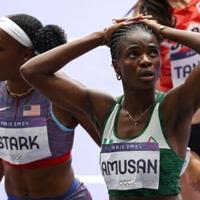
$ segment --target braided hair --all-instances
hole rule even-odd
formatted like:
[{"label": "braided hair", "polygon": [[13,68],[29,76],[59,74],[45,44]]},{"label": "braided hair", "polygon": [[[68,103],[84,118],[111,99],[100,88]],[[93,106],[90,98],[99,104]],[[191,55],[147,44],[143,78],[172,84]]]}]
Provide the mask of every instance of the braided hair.
[{"label": "braided hair", "polygon": [[156,19],[159,23],[167,26],[174,27],[175,25],[173,18],[172,9],[172,8],[168,2],[168,0],[139,0],[139,2],[135,5],[140,8],[133,7],[133,12],[135,8],[139,10],[139,13],[141,13],[145,15],[152,15],[154,19]]},{"label": "braided hair", "polygon": [[134,24],[123,26],[122,26],[113,33],[110,40],[109,45],[112,59],[117,59],[119,55],[119,47],[121,43],[122,42],[126,39],[129,34],[136,31],[149,33],[150,35],[154,35],[158,40],[159,42],[159,36],[155,33],[146,25],[141,23],[136,23],[138,24]]},{"label": "braided hair", "polygon": [[38,53],[42,53],[67,42],[67,39],[63,29],[60,27],[56,25],[49,25],[43,26],[41,22],[39,20],[32,16],[25,14],[18,14],[14,15],[9,15],[8,18],[14,22],[21,28],[23,29],[25,33],[29,36],[30,40],[32,41],[34,50]]}]

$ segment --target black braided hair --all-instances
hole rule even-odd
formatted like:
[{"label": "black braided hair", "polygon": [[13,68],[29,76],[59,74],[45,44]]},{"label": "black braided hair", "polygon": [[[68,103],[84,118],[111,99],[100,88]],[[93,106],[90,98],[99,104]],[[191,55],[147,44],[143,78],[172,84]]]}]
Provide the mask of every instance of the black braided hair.
[{"label": "black braided hair", "polygon": [[[139,13],[141,13],[145,15],[152,15],[154,19],[156,19],[159,23],[168,26],[173,27],[175,26],[175,22],[173,19],[173,17],[172,8],[168,2],[168,0],[139,0],[139,3],[135,5],[140,7],[139,8],[138,7]],[[133,8],[136,9],[138,9],[137,8]]]},{"label": "black braided hair", "polygon": [[7,17],[10,19],[23,29],[26,34],[28,35],[31,40],[32,41],[34,50],[38,53],[42,53],[67,42],[67,39],[63,29],[60,27],[56,25],[49,25],[43,26],[41,22],[33,16],[25,14],[14,14],[16,15],[11,15]]},{"label": "black braided hair", "polygon": [[136,31],[149,33],[150,35],[154,35],[158,40],[158,41],[160,40],[159,36],[155,33],[146,25],[141,23],[136,23],[138,24],[134,24],[123,26],[116,30],[112,35],[110,41],[108,45],[110,48],[111,55],[112,59],[117,59],[119,55],[119,47],[121,43],[122,42],[123,42],[130,33],[136,32]]}]

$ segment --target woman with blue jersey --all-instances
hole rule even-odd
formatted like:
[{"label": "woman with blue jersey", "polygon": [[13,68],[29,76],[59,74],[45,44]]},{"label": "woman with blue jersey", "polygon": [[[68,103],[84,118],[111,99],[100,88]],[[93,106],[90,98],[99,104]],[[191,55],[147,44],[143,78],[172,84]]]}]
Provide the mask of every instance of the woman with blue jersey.
[{"label": "woman with blue jersey", "polygon": [[77,112],[71,113],[67,110],[52,104],[45,96],[25,82],[19,73],[20,66],[33,57],[53,48],[66,43],[66,36],[63,30],[57,25],[49,25],[43,26],[39,20],[32,16],[25,14],[17,14],[0,18],[0,64],[1,68],[0,79],[0,154],[1,163],[0,172],[1,178],[5,176],[5,189],[9,200],[41,200],[91,200],[90,194],[86,187],[75,178],[71,163],[72,160],[71,153],[74,137],[74,128],[80,123],[91,135],[98,144],[98,136],[96,131],[90,122],[85,118],[81,112]]}]

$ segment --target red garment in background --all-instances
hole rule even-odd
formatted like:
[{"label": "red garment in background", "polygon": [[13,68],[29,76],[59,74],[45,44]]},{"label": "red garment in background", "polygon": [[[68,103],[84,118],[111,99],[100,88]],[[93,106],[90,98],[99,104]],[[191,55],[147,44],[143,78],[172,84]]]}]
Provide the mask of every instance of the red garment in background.
[{"label": "red garment in background", "polygon": [[[160,79],[157,85],[157,89],[158,89],[165,92],[176,86],[176,85],[173,84],[172,78],[172,60],[173,58],[176,63],[178,62],[183,64],[185,60],[183,59],[189,55],[186,52],[190,50],[189,54],[194,54],[194,50],[193,52],[188,48],[168,41],[164,41],[161,45],[161,53],[162,63]],[[187,7],[180,9],[173,9],[173,14],[176,18],[176,28],[178,29],[194,31],[200,32],[200,0],[192,0],[188,5]],[[184,70],[184,74],[188,74],[189,70],[188,69],[189,65],[194,67],[194,60],[199,56],[195,56],[192,61],[187,60],[187,67],[186,72]],[[196,64],[195,65],[200,61],[195,60]],[[182,71],[178,72],[182,75]]]}]

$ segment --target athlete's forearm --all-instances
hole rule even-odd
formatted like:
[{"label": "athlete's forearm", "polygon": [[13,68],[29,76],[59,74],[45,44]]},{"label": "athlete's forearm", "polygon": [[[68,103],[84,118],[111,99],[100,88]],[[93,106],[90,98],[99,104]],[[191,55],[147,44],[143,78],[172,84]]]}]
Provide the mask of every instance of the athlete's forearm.
[{"label": "athlete's forearm", "polygon": [[181,30],[168,27],[163,27],[163,30],[162,28],[161,33],[163,37],[171,40],[184,45],[189,47],[200,53],[200,33],[193,32],[189,31]]},{"label": "athlete's forearm", "polygon": [[[192,71],[186,79],[183,85],[184,86],[182,91],[184,101],[186,101],[188,105],[192,106],[194,112],[199,108],[200,104],[200,95],[199,90],[200,78],[199,80],[200,74],[200,65],[196,65],[198,66],[192,70]],[[180,30],[168,27],[166,27],[161,30],[162,35],[166,38],[174,41],[178,43],[182,44],[191,48],[198,52],[200,52],[200,33],[192,32],[190,31]]]},{"label": "athlete's forearm", "polygon": [[200,52],[200,33],[190,31],[182,30],[174,28],[168,27],[169,26],[164,26],[156,22],[155,20],[151,19],[141,19],[140,21],[146,24],[151,28],[152,28],[154,32],[161,35],[165,38],[173,41],[178,43],[189,47],[193,49],[198,52]]},{"label": "athlete's forearm", "polygon": [[69,62],[74,59],[82,55],[104,43],[105,38],[104,37],[104,33],[103,31],[101,32],[96,32],[89,35],[68,43],[55,48],[49,51],[35,57],[30,60],[22,66],[21,71],[24,77],[28,79],[29,81],[32,76],[34,77],[37,75],[50,75],[54,73],[60,69]]}]

